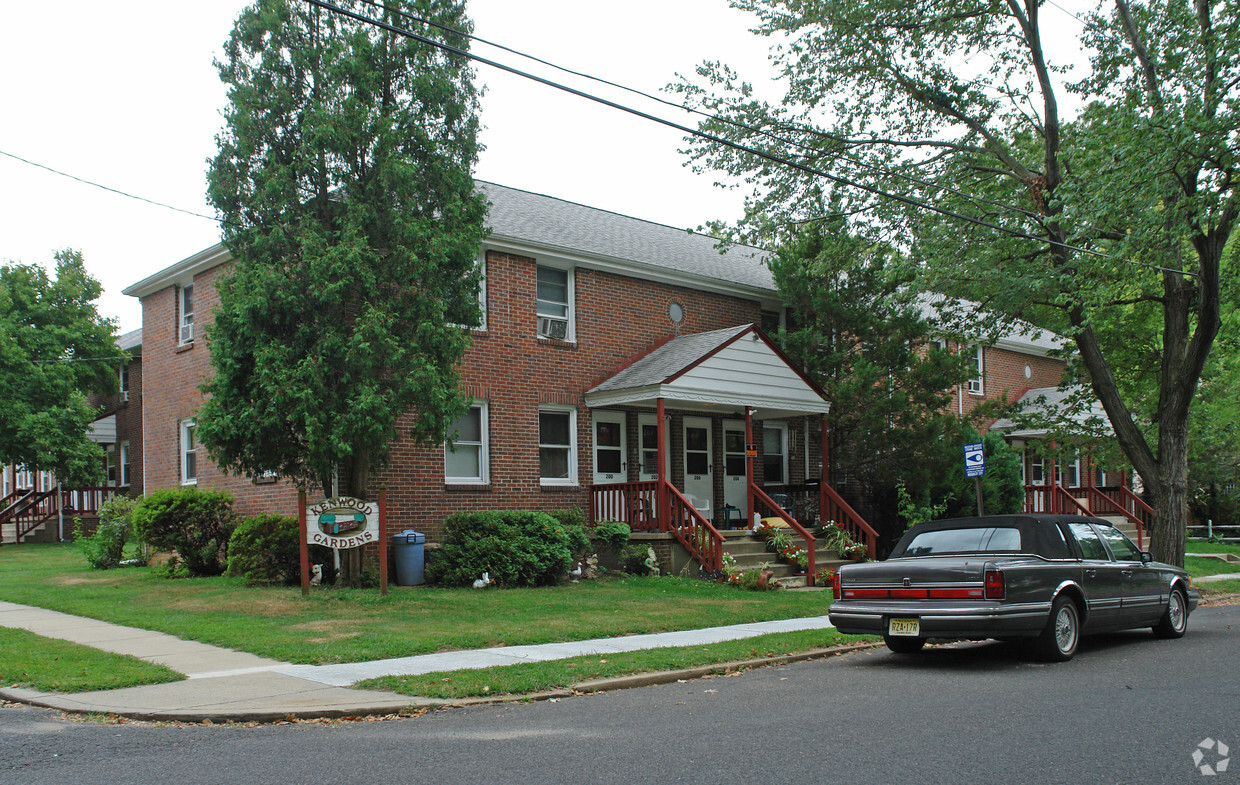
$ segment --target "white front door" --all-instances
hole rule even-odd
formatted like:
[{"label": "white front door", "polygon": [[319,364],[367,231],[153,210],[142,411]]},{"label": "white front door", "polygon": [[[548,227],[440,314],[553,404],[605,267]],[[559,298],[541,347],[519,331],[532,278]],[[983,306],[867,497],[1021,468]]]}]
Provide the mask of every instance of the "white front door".
[{"label": "white front door", "polygon": [[[639,481],[656,481],[658,477],[658,461],[657,414],[639,414]],[[671,436],[670,417],[665,416],[664,445],[663,457],[665,477],[671,478],[668,462],[670,460]]]},{"label": "white front door", "polygon": [[627,483],[627,467],[625,429],[626,416],[624,412],[596,411],[592,414],[594,433],[594,464],[593,484]]},{"label": "white front door", "polygon": [[724,432],[724,503],[741,511],[740,516],[743,517],[746,506],[747,467],[746,458],[745,426],[743,421],[725,421],[723,424]]},{"label": "white front door", "polygon": [[710,418],[685,417],[683,423],[684,447],[684,465],[685,469],[684,492],[686,496],[708,520],[712,517],[713,483],[713,469],[711,452],[712,438],[712,427]]}]

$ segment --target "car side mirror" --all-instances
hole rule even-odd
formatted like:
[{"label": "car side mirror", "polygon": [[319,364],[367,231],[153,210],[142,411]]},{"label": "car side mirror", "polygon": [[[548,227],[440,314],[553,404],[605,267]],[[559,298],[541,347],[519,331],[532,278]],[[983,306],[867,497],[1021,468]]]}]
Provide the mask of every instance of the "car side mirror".
[{"label": "car side mirror", "polygon": [[1149,552],[1141,552],[1141,560],[1143,564],[1148,564],[1153,562],[1153,555]]}]

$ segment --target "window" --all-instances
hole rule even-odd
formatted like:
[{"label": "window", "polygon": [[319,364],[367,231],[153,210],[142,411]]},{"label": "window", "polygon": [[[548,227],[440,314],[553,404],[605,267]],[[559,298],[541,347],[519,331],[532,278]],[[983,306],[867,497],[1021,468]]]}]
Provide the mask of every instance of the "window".
[{"label": "window", "polygon": [[540,408],[538,415],[539,419],[539,458],[541,483],[545,485],[569,485],[576,484],[575,411],[567,408]]},{"label": "window", "polygon": [[1104,540],[1108,545],[1116,561],[1141,561],[1141,553],[1128,537],[1112,526],[1095,525],[1096,530],[1100,532]]},{"label": "window", "polygon": [[788,482],[787,424],[782,423],[766,425],[763,428],[763,451],[764,483],[768,485],[782,485]]},{"label": "window", "polygon": [[106,482],[108,486],[115,487],[118,483],[118,475],[117,446],[109,444],[106,448],[105,452],[106,458]]},{"label": "window", "polygon": [[1082,522],[1078,523],[1073,522],[1068,525],[1080,548],[1084,559],[1109,561],[1110,560],[1102,541],[1090,525]]},{"label": "window", "polygon": [[15,488],[19,490],[25,490],[34,488],[34,474],[28,467],[22,465],[15,468]]},{"label": "window", "polygon": [[1080,487],[1080,463],[1079,458],[1071,461],[1056,462],[1056,483],[1069,488]]},{"label": "window", "polygon": [[129,387],[130,383],[129,376],[129,369],[127,365],[120,368],[119,373],[120,401],[125,402],[129,401]]},{"label": "window", "polygon": [[984,395],[984,358],[983,347],[977,346],[974,350],[975,354],[974,359],[974,367],[975,373],[974,377],[968,380],[968,393],[976,395]]},{"label": "window", "polygon": [[196,457],[195,423],[193,419],[188,419],[180,421],[180,446],[181,484],[197,484]]},{"label": "window", "polygon": [[1045,459],[1041,456],[1027,450],[1025,452],[1025,463],[1028,468],[1025,484],[1030,485],[1045,485]]},{"label": "window", "polygon": [[179,301],[178,343],[182,345],[192,343],[194,339],[193,310],[193,284],[181,287]]},{"label": "window", "polygon": [[568,270],[547,267],[539,265],[537,269],[537,299],[538,337],[571,340],[572,306],[572,277]]},{"label": "window", "polygon": [[488,407],[485,401],[473,404],[467,412],[459,416],[449,428],[449,433],[456,436],[445,442],[444,464],[445,468],[445,481],[450,484],[479,484],[489,482],[488,459]]},{"label": "window", "polygon": [[125,488],[131,484],[130,461],[130,445],[128,441],[120,443],[120,485]]},{"label": "window", "polygon": [[994,552],[1002,551],[1017,552],[1022,551],[1022,541],[1019,529],[1012,527],[972,527],[968,528],[925,531],[915,536],[902,553],[901,556],[923,556],[946,553]]}]

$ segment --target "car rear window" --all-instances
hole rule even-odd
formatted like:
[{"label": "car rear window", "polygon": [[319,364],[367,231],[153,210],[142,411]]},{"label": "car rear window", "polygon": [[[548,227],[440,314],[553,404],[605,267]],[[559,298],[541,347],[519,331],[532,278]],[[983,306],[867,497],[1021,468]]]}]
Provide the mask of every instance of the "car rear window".
[{"label": "car rear window", "polygon": [[946,529],[926,531],[916,535],[904,550],[903,556],[921,556],[948,553],[977,552],[1023,552],[1020,530],[1015,527],[969,527],[957,529]]}]

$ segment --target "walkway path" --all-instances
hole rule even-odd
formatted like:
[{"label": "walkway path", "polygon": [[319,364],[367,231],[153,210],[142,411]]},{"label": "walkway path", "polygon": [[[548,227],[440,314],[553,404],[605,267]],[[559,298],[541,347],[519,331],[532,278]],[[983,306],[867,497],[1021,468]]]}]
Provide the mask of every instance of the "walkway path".
[{"label": "walkway path", "polygon": [[431,672],[481,668],[635,650],[708,644],[779,632],[831,628],[826,616],[745,624],[695,630],[560,643],[447,652],[377,661],[320,666],[296,665],[148,631],[12,603],[0,602],[0,626],[17,628],[160,664],[187,675],[186,681],[69,695],[14,688],[0,688],[0,698],[74,712],[114,714],[137,719],[197,721],[268,721],[294,714],[300,717],[344,716],[394,713],[409,708],[443,705],[448,701],[412,697],[384,691],[351,689],[346,687],[360,680],[389,675],[417,675]]}]

